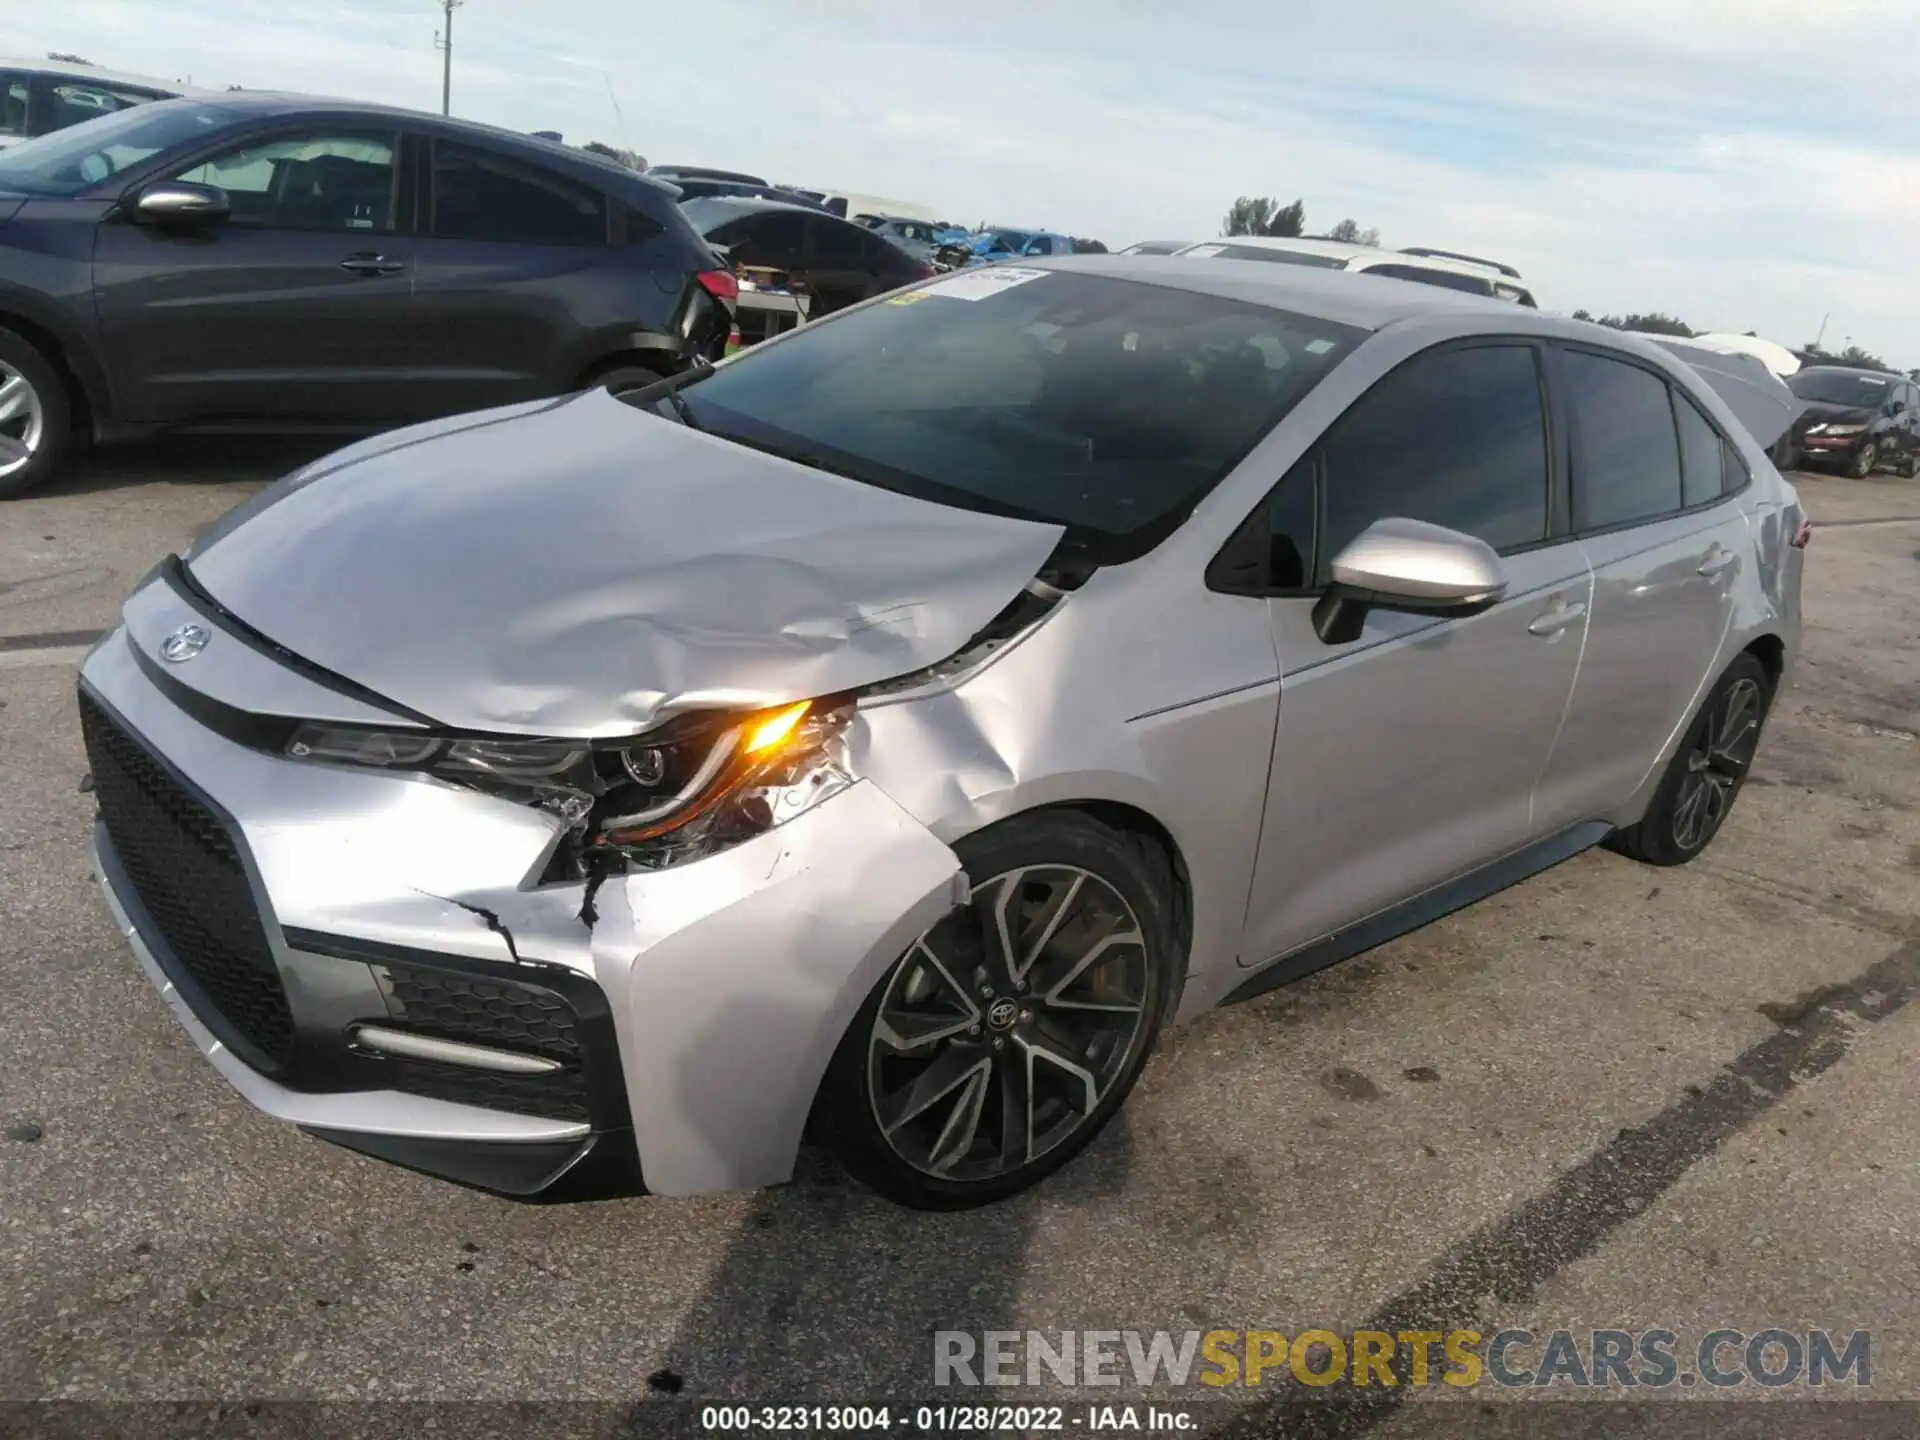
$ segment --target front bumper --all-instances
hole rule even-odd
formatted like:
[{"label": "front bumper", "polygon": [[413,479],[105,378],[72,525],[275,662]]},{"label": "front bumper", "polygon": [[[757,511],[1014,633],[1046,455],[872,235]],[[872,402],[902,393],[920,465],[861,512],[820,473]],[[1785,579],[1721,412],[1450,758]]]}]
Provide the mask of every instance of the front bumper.
[{"label": "front bumper", "polygon": [[1875,438],[1863,433],[1849,436],[1803,435],[1793,441],[1803,459],[1817,462],[1838,463],[1849,462],[1855,458],[1866,443]]},{"label": "front bumper", "polygon": [[[107,908],[171,1010],[212,1065],[261,1111],[343,1145],[465,1183],[520,1197],[562,1198],[624,1190],[682,1193],[756,1187],[788,1179],[819,1079],[855,1011],[896,956],[954,903],[964,885],[955,854],[866,781],[745,845],[684,867],[608,879],[591,897],[580,884],[537,885],[558,835],[557,822],[522,806],[417,778],[290,761],[216,733],[160,688],[124,627],[98,646],[82,670],[82,698],[136,747],[126,764],[158,766],[168,822],[204,833],[229,869],[208,879],[191,849],[156,863],[145,810],[130,820],[106,773],[94,777],[104,812],[94,851]],[[563,1061],[537,1083],[369,1052],[354,1039],[367,1024]],[[225,946],[224,970],[177,950]],[[190,665],[164,675],[176,695]]]}]

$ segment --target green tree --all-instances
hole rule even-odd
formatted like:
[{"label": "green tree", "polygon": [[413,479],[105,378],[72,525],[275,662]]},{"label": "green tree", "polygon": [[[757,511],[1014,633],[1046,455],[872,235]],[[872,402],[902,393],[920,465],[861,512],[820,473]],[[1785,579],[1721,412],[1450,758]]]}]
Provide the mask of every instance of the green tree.
[{"label": "green tree", "polygon": [[1348,218],[1340,221],[1329,230],[1326,239],[1370,246],[1378,246],[1380,242],[1379,230],[1372,228],[1363,231],[1355,220]]},{"label": "green tree", "polygon": [[1076,236],[1072,238],[1073,251],[1077,254],[1101,254],[1108,253],[1108,247],[1099,240]]},{"label": "green tree", "polygon": [[1280,207],[1273,212],[1263,233],[1275,237],[1298,237],[1304,234],[1304,204],[1300,198],[1287,205]]},{"label": "green tree", "polygon": [[1892,369],[1884,359],[1856,345],[1850,345],[1836,357],[1835,363],[1849,367],[1881,371],[1888,371]]},{"label": "green tree", "polygon": [[1592,314],[1584,309],[1576,309],[1572,314],[1572,318],[1583,321],[1592,322],[1596,319]]},{"label": "green tree", "polygon": [[1225,236],[1261,235],[1267,233],[1267,226],[1274,213],[1277,202],[1270,197],[1241,196],[1235,200],[1224,220],[1221,233]]},{"label": "green tree", "polygon": [[1679,338],[1692,338],[1696,332],[1680,319],[1658,312],[1643,313],[1636,312],[1623,315],[1607,315],[1599,317],[1598,323],[1615,329],[1671,336]]}]

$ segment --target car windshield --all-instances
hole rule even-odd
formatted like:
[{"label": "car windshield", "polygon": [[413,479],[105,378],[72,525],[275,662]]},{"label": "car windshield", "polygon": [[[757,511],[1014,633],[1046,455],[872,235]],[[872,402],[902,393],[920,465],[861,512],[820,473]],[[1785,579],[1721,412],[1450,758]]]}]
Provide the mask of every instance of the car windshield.
[{"label": "car windshield", "polygon": [[[1095,560],[1116,561],[1143,553],[1172,530],[1278,420],[1364,337],[1364,331],[1271,308],[1180,290],[1066,271],[998,267],[969,271],[840,316],[745,353],[679,390],[688,422],[716,435],[884,488],[959,507],[1062,524],[1070,543]],[[670,417],[676,410],[643,396],[637,402]]]},{"label": "car windshield", "polygon": [[1876,410],[1888,399],[1891,378],[1836,371],[1815,369],[1799,372],[1787,380],[1787,385],[1798,398],[1813,402],[1829,403]]},{"label": "car windshield", "polygon": [[1025,232],[1004,230],[983,233],[974,241],[973,248],[977,253],[989,253],[997,251],[1018,252],[1034,237],[1033,232]]},{"label": "car windshield", "polygon": [[106,115],[0,151],[0,189],[38,195],[73,196],[164,150],[226,128],[241,118],[234,110],[184,100],[144,105]]}]

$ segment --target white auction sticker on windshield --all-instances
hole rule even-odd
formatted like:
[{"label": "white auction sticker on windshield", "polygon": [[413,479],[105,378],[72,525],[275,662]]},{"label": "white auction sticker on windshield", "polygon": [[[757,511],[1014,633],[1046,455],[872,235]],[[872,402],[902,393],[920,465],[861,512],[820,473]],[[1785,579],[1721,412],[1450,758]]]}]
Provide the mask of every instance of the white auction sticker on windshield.
[{"label": "white auction sticker on windshield", "polygon": [[995,265],[966,270],[926,287],[921,293],[973,302],[1043,277],[1050,272],[1044,270]]}]

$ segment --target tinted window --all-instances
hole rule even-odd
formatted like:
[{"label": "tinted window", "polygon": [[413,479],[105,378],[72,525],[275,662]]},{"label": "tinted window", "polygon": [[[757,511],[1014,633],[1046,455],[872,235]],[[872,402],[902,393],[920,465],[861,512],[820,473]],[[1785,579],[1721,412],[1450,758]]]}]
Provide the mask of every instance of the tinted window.
[{"label": "tinted window", "polygon": [[1688,507],[1715,500],[1722,493],[1723,475],[1722,442],[1718,433],[1693,404],[1679,393],[1674,392],[1674,408],[1678,425],[1682,467],[1683,503]]},{"label": "tinted window", "polygon": [[1587,530],[1647,519],[1677,511],[1682,502],[1680,463],[1673,413],[1666,382],[1647,370],[1589,353],[1570,351],[1565,354],[1565,371],[1579,428],[1580,455],[1575,474],[1574,509],[1576,523]]},{"label": "tinted window", "polygon": [[232,224],[280,229],[385,231],[392,229],[395,185],[394,150],[390,135],[310,135],[282,136],[240,148],[176,174],[173,179],[223,188],[230,198]]},{"label": "tinted window", "polygon": [[1835,369],[1812,368],[1803,370],[1788,378],[1787,385],[1796,396],[1804,400],[1871,409],[1877,409],[1884,403],[1894,382],[1890,376],[1865,374]]},{"label": "tinted window", "polygon": [[147,89],[83,81],[58,80],[48,86],[46,111],[37,119],[36,129],[42,133],[55,131],[162,98],[159,93]]},{"label": "tinted window", "polygon": [[969,508],[1055,520],[1095,554],[1140,553],[1175,524],[1361,337],[1362,332],[1262,306],[1065,271],[1022,273],[972,270],[749,351],[679,393],[707,430],[779,453],[796,454],[858,480]]},{"label": "tinted window", "polygon": [[1533,349],[1516,346],[1492,346],[1442,351],[1415,358],[1379,382],[1338,421],[1322,446],[1325,468],[1325,524],[1320,551],[1321,580],[1335,554],[1375,520],[1404,516],[1456,529],[1504,549],[1542,540],[1547,530],[1548,482],[1547,448],[1537,364]]},{"label": "tinted window", "polygon": [[805,219],[801,215],[782,212],[749,216],[709,232],[709,237],[717,244],[728,247],[730,261],[751,267],[785,269],[801,264],[805,231]]},{"label": "tinted window", "polygon": [[0,71],[0,134],[22,136],[26,133],[28,98],[28,84],[26,76]]},{"label": "tinted window", "polygon": [[1315,496],[1311,459],[1298,463],[1275,489],[1269,503],[1269,554],[1268,586],[1275,590],[1298,590],[1308,587],[1314,570]]},{"label": "tinted window", "polygon": [[180,101],[136,107],[0,152],[0,189],[45,195],[75,195],[160,152],[216,135],[245,116],[231,109]]},{"label": "tinted window", "polygon": [[1492,283],[1482,278],[1418,266],[1390,263],[1366,267],[1364,273],[1409,281],[1481,295],[1493,294]]},{"label": "tinted window", "polygon": [[841,224],[825,219],[812,221],[813,236],[812,253],[817,261],[835,265],[853,266],[861,262],[861,232],[850,224]]},{"label": "tinted window", "polygon": [[433,146],[433,210],[431,233],[441,238],[547,245],[601,245],[607,242],[606,199],[598,192],[567,178],[476,147],[435,139]]}]

